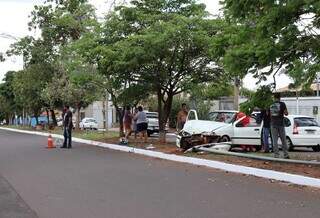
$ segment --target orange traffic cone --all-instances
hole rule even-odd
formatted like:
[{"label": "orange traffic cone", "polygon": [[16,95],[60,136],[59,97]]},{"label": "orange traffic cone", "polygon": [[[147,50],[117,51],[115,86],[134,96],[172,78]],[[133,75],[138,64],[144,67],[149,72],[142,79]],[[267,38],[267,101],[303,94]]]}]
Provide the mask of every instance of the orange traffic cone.
[{"label": "orange traffic cone", "polygon": [[49,134],[48,139],[48,143],[47,148],[50,149],[55,148],[54,143],[53,145],[53,140],[51,134]]}]

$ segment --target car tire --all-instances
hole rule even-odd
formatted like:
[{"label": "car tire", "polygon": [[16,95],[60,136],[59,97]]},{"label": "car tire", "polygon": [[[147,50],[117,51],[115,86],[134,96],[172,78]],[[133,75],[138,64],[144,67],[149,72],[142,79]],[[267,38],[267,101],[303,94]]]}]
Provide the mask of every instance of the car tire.
[{"label": "car tire", "polygon": [[314,152],[320,152],[320,145],[316,145],[318,146],[313,146],[312,148]]},{"label": "car tire", "polygon": [[225,135],[221,137],[220,137],[218,141],[219,142],[230,142],[231,141],[229,137]]},{"label": "car tire", "polygon": [[293,143],[292,142],[290,138],[288,137],[286,137],[287,145],[288,147],[288,151],[293,151],[294,149]]}]

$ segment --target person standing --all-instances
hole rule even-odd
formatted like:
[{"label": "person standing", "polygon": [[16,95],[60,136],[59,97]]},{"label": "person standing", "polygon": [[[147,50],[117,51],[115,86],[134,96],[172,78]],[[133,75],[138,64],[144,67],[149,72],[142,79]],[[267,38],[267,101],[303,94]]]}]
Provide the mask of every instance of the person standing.
[{"label": "person standing", "polygon": [[261,119],[263,122],[262,135],[263,149],[265,153],[269,153],[270,151],[269,137],[270,137],[271,120],[270,111],[269,109],[263,109],[261,112]]},{"label": "person standing", "polygon": [[147,130],[148,126],[148,121],[146,115],[147,114],[143,111],[143,107],[141,106],[139,106],[138,109],[138,113],[135,115],[134,120],[136,121],[137,127],[137,132],[139,133],[140,137],[140,139],[144,138],[144,142],[146,143],[148,138]]},{"label": "person standing", "polygon": [[137,129],[137,124],[135,119],[134,118],[138,113],[138,108],[135,108],[134,110],[132,122],[132,130],[134,133],[134,137],[136,140],[137,136],[137,132],[138,134]]},{"label": "person standing", "polygon": [[125,111],[123,121],[125,133],[125,138],[127,141],[130,135],[131,135],[132,129],[131,127],[132,125],[133,116],[131,112],[131,108],[128,106],[127,106]]},{"label": "person standing", "polygon": [[177,130],[178,132],[182,130],[186,122],[188,114],[187,106],[184,102],[181,106],[181,108],[179,112],[178,111],[177,120]]},{"label": "person standing", "polygon": [[285,103],[280,101],[281,97],[280,93],[275,93],[274,96],[274,101],[272,105],[270,106],[271,126],[271,133],[272,137],[274,154],[275,158],[279,158],[279,156],[278,137],[280,137],[282,144],[282,148],[284,155],[284,159],[289,159],[288,148],[287,144],[285,128],[284,121],[284,115],[288,115],[288,113],[287,108]]},{"label": "person standing", "polygon": [[71,149],[72,147],[72,131],[73,127],[72,116],[73,116],[69,106],[65,106],[64,108],[63,119],[64,140],[63,144],[61,148],[66,148]]}]

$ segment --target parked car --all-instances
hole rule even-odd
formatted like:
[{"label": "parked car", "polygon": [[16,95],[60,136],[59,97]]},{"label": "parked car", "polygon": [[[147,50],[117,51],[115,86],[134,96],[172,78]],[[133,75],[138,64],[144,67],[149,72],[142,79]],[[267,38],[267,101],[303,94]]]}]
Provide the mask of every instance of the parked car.
[{"label": "parked car", "polygon": [[148,122],[148,127],[147,132],[148,136],[150,136],[155,133],[159,133],[159,128],[158,117],[158,113],[156,112],[146,112],[146,114]]},{"label": "parked car", "polygon": [[[219,111],[211,112],[208,120],[199,120],[195,110],[190,110],[188,116],[187,121],[182,131],[180,132],[176,142],[177,146],[180,147],[180,140],[183,135],[194,134],[199,134],[205,132],[213,132],[219,136],[219,142],[231,142],[234,147],[238,145],[252,145],[256,146],[257,150],[261,149],[262,122],[259,122],[257,113],[254,113],[250,116],[245,116],[237,120],[238,111]],[[285,117],[285,126],[287,137],[287,142],[290,150],[292,150],[296,147],[311,147],[315,151],[320,151],[320,127],[316,120],[312,117],[300,115],[290,115]],[[281,145],[280,138],[278,143]],[[245,125],[243,124],[246,119]]]},{"label": "parked car", "polygon": [[[159,127],[158,112],[153,112],[145,111],[146,113],[147,118],[148,122],[148,127],[147,132],[148,136],[150,136],[155,133],[159,133]],[[168,125],[169,127],[168,122],[165,127],[165,131],[169,130],[168,129]]]},{"label": "parked car", "polygon": [[91,129],[98,130],[98,121],[97,123],[96,119],[92,118],[84,118],[80,123],[80,128],[85,130],[86,129]]}]

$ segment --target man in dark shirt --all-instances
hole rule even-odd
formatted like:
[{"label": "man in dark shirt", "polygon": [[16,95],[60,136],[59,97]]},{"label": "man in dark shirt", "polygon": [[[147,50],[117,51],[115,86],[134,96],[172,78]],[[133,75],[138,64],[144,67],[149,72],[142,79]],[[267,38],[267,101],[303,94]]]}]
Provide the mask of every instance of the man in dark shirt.
[{"label": "man in dark shirt", "polygon": [[64,139],[63,146],[60,148],[72,148],[72,131],[73,127],[72,118],[72,112],[70,110],[69,106],[65,106],[64,109],[64,111],[62,115],[63,117],[63,121]]},{"label": "man in dark shirt", "polygon": [[282,149],[284,154],[284,158],[289,159],[288,149],[287,145],[285,129],[284,122],[284,115],[288,115],[288,113],[287,108],[285,103],[280,101],[281,95],[280,97],[280,93],[275,93],[274,96],[275,101],[274,102],[270,107],[271,123],[271,132],[273,143],[274,154],[277,159],[279,157],[278,138],[279,137],[280,137],[282,144]]},{"label": "man in dark shirt", "polygon": [[270,124],[271,120],[270,111],[269,109],[263,109],[261,112],[261,117],[263,121],[262,138],[263,144],[263,148],[265,153],[269,153],[270,149],[269,140],[270,134],[270,130],[271,126]]}]

